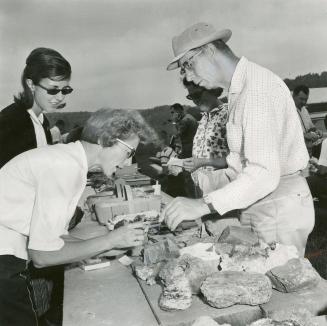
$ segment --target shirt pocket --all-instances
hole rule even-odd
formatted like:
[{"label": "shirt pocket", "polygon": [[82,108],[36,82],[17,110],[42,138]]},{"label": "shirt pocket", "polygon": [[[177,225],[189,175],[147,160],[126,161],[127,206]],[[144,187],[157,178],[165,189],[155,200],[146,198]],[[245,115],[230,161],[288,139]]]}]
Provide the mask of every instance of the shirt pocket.
[{"label": "shirt pocket", "polygon": [[231,122],[227,122],[226,126],[228,147],[231,153],[235,153],[239,154],[241,153],[242,145],[242,126]]}]

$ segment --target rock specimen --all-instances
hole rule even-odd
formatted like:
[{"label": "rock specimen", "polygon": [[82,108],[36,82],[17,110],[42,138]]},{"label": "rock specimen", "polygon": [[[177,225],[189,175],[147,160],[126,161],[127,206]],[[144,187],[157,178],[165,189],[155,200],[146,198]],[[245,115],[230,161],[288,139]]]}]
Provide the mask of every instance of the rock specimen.
[{"label": "rock specimen", "polygon": [[167,260],[171,258],[176,258],[180,255],[178,246],[177,245],[174,241],[168,238],[167,238],[160,241],[153,243],[149,243],[144,246],[143,259],[145,265],[151,265],[161,261]]},{"label": "rock specimen", "polygon": [[216,251],[221,257],[220,270],[225,271],[237,271],[256,272],[265,274],[268,271],[273,268],[284,264],[292,258],[297,258],[298,256],[296,247],[283,245],[279,244],[275,244],[274,247],[269,246],[263,243],[259,243],[254,245],[234,245],[223,243],[218,243],[214,245]]},{"label": "rock specimen", "polygon": [[163,291],[159,300],[159,306],[164,310],[183,310],[188,308],[192,302],[192,294],[199,293],[200,286],[205,278],[217,270],[217,265],[210,262],[206,262],[198,258],[193,257],[189,255],[184,255],[176,259],[172,259],[163,267],[159,273],[159,277],[163,286]]},{"label": "rock specimen", "polygon": [[193,326],[232,326],[229,324],[220,324],[210,317],[208,316],[201,316],[194,320],[194,322],[190,325]]},{"label": "rock specimen", "polygon": [[250,324],[249,326],[305,326],[300,324],[297,321],[293,320],[276,321],[268,318],[263,318],[265,319],[260,319]]},{"label": "rock specimen", "polygon": [[267,275],[270,279],[272,283],[274,288],[281,292],[295,292],[301,289],[305,289],[315,287],[321,279],[319,275],[316,270],[312,267],[311,263],[307,259],[301,258],[302,259],[296,258],[298,259],[292,259],[282,266],[278,266],[270,270]]},{"label": "rock specimen", "polygon": [[236,245],[237,244],[250,245],[250,246],[256,244],[259,240],[257,236],[251,229],[240,226],[229,226],[224,229],[224,230],[218,240],[218,242],[221,242],[228,243]]},{"label": "rock specimen", "polygon": [[268,277],[262,274],[257,273],[241,272],[228,271],[224,272],[217,272],[207,277],[201,286],[201,291],[206,301],[212,306],[218,308],[225,308],[236,304],[259,305],[268,302],[272,294],[271,282]]},{"label": "rock specimen", "polygon": [[314,315],[308,310],[304,308],[286,308],[285,306],[285,309],[273,311],[269,316],[265,316],[276,322],[281,322],[290,321],[295,322],[302,326],[314,326],[315,323],[314,323],[313,319]]},{"label": "rock specimen", "polygon": [[145,281],[148,285],[152,285],[156,284],[156,281],[155,280],[158,275],[160,270],[162,267],[164,263],[163,262],[159,262],[159,263],[151,265],[152,266],[141,265],[137,265],[135,268],[135,272],[137,277]]}]

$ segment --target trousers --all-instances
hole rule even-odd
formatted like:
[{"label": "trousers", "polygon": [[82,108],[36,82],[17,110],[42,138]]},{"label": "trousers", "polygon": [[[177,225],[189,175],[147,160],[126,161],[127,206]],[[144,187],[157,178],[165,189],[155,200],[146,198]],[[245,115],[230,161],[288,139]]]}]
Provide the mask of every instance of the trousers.
[{"label": "trousers", "polygon": [[241,212],[240,221],[242,225],[249,227],[257,234],[258,238],[267,243],[276,242],[287,245],[292,245],[296,246],[300,257],[304,256],[308,236],[314,228],[314,209],[313,200],[307,183],[304,177],[298,174],[288,176],[282,177],[276,190],[270,194]]}]

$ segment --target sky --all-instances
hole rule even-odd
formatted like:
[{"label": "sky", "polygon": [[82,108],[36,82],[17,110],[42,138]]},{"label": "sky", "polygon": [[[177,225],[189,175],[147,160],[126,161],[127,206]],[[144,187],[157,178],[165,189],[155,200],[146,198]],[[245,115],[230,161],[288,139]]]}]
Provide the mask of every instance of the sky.
[{"label": "sky", "polygon": [[143,109],[179,102],[183,104],[192,104],[185,98],[186,92],[181,84],[178,71],[166,71],[166,66],[173,57],[171,39],[189,26],[200,21],[212,23],[218,30],[228,28],[234,33],[228,43],[237,56],[245,56],[250,60],[268,68],[283,78],[291,78],[311,72],[320,73],[327,70],[327,0],[321,0],[70,0],[0,0],[0,110],[12,102],[13,96],[21,90],[20,80],[27,56],[35,47],[50,47],[60,52],[71,64],[73,72],[71,82],[74,92],[66,98],[67,105],[64,111],[93,111],[103,107],[137,109]]}]

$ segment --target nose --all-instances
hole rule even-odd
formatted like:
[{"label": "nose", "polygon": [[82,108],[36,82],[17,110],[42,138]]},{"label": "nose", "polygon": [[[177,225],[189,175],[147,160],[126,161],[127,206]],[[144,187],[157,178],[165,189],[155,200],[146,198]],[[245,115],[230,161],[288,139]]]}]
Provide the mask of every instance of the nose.
[{"label": "nose", "polygon": [[64,97],[65,99],[65,95],[63,95],[61,91],[59,93],[55,95],[56,99],[59,101],[63,101]]}]

